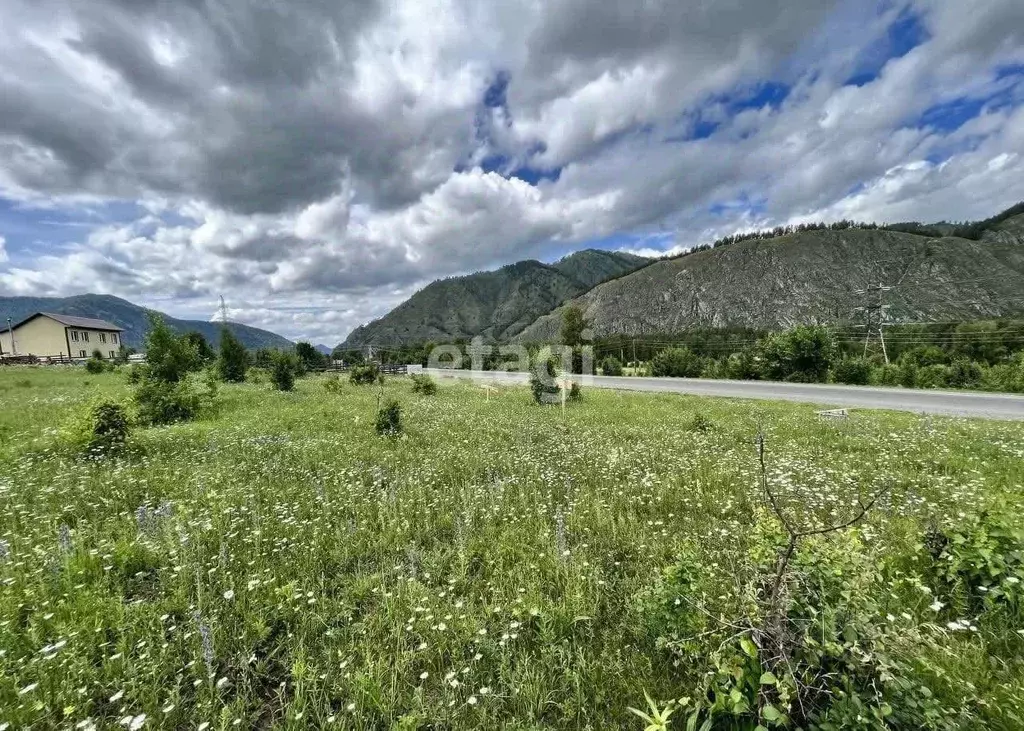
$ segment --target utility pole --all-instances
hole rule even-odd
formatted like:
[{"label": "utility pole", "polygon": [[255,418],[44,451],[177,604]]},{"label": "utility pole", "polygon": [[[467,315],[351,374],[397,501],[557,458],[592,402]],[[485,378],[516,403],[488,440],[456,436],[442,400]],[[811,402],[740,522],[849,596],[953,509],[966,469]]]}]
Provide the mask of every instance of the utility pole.
[{"label": "utility pole", "polygon": [[876,285],[871,285],[864,289],[855,290],[853,294],[869,296],[877,294],[877,302],[873,301],[865,306],[857,307],[858,311],[863,310],[865,314],[865,325],[866,329],[864,345],[864,356],[866,357],[872,336],[876,334],[880,343],[885,363],[889,364],[883,329],[887,319],[887,312],[890,306],[884,303],[884,294],[894,288],[890,286],[885,286],[880,283]]},{"label": "utility pole", "polygon": [[225,301],[222,294],[220,297],[220,309],[221,319],[222,323],[226,326],[228,322],[227,311]]}]

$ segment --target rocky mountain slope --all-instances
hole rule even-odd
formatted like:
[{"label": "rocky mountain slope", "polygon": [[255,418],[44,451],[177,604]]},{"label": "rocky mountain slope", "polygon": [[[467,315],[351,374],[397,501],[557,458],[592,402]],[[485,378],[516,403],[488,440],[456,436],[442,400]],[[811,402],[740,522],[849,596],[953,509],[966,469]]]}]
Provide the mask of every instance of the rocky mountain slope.
[{"label": "rocky mountain slope", "polygon": [[[748,240],[659,261],[627,275],[599,284],[571,302],[583,308],[595,335],[679,332],[694,327],[744,326],[758,328],[781,328],[800,323],[863,323],[864,313],[856,308],[878,302],[880,295],[859,292],[870,286],[885,285],[893,288],[881,294],[889,321],[900,322],[972,320],[1024,313],[1024,215],[1019,214],[989,221],[983,231],[971,231],[978,239],[942,235],[943,229],[929,227],[926,234],[878,229],[813,230],[759,240]],[[523,342],[557,340],[565,304],[525,328],[515,339]]]},{"label": "rocky mountain slope", "polygon": [[436,281],[429,285],[383,317],[353,331],[341,346],[348,348],[371,344],[383,346],[429,342],[447,342],[479,335],[490,341],[508,340],[544,313],[601,282],[647,264],[651,260],[629,254],[586,249],[550,265],[532,260],[515,263],[496,270]]},{"label": "rocky mountain slope", "polygon": [[[147,309],[120,298],[109,295],[87,294],[63,298],[43,297],[0,297],[0,316],[4,327],[9,316],[14,324],[35,312],[45,312],[103,319],[124,328],[123,339],[128,347],[140,348],[148,330]],[[247,348],[254,349],[262,347],[284,349],[292,349],[292,342],[274,333],[239,323],[230,322],[229,328]],[[219,346],[221,324],[207,321],[183,320],[163,315],[168,324],[177,332],[198,331],[215,347]]]}]

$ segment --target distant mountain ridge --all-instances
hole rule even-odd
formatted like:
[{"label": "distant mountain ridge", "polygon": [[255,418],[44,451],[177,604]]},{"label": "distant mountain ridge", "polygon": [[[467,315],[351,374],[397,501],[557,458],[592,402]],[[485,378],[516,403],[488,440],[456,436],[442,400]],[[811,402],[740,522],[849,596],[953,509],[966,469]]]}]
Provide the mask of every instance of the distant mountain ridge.
[{"label": "distant mountain ridge", "polygon": [[601,282],[648,264],[650,259],[626,253],[584,249],[550,265],[529,259],[494,270],[435,281],[380,319],[355,329],[339,347],[356,348],[368,344],[383,346],[430,342],[447,342],[481,336],[487,341],[498,342],[508,340],[545,313],[563,302],[584,292]]},{"label": "distant mountain ridge", "polygon": [[[36,312],[45,312],[96,318],[106,320],[124,329],[122,336],[124,342],[128,347],[141,348],[145,336],[148,331],[147,309],[123,299],[110,295],[85,294],[62,298],[14,296],[0,297],[0,316],[4,327],[9,316],[14,324]],[[239,323],[229,322],[228,327],[248,349],[264,348],[291,349],[294,344],[281,336],[271,332]],[[183,320],[160,313],[170,327],[179,332],[198,331],[216,348],[220,340],[221,323],[196,320]]]},{"label": "distant mountain ridge", "polygon": [[867,295],[864,290],[880,284],[891,288],[882,295],[889,322],[956,321],[1006,317],[1024,312],[1024,207],[1017,206],[978,224],[900,224],[890,227],[811,228],[762,237],[736,237],[722,245],[655,261],[649,266],[602,283],[540,318],[515,336],[516,341],[552,342],[558,338],[564,308],[572,304],[582,307],[595,335],[669,333],[700,327],[712,328],[729,326],[774,329],[805,323],[863,323],[865,306],[878,304],[879,294]]}]

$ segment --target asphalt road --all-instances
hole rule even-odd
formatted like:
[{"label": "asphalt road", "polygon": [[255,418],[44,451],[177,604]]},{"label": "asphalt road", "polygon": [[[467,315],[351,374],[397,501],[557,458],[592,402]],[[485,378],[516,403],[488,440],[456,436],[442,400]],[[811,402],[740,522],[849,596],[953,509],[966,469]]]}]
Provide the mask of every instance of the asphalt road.
[{"label": "asphalt road", "polygon": [[[942,415],[1010,420],[1024,420],[1024,396],[981,392],[888,388],[826,384],[797,384],[772,382],[695,379],[597,376],[577,377],[584,386],[653,392],[666,392],[718,397],[765,400],[778,400],[817,404],[825,408],[883,409]],[[446,369],[424,369],[425,373],[440,378],[470,378],[477,381],[507,384],[526,384],[529,374],[486,371],[457,371]]]}]

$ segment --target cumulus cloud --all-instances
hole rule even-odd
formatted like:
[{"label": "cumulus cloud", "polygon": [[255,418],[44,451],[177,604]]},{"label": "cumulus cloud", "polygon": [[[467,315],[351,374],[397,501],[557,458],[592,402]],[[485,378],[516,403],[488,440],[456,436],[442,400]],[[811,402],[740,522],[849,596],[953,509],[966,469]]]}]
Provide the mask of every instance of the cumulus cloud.
[{"label": "cumulus cloud", "polygon": [[[225,293],[236,319],[333,344],[355,325],[382,314],[430,279],[585,246],[620,235],[679,249],[743,228],[817,218],[908,219],[977,219],[1024,198],[1024,5],[1014,0],[969,4],[947,0],[907,0],[879,5],[821,0],[723,0],[712,2],[554,0],[477,3],[464,0],[333,0],[178,2],[7,0],[0,16],[0,201],[31,210],[78,214],[90,227],[72,240],[8,233],[0,252],[0,285],[11,294],[68,294],[84,285],[159,306],[178,314],[208,316]],[[109,216],[103,212],[122,203],[131,213]]]}]

